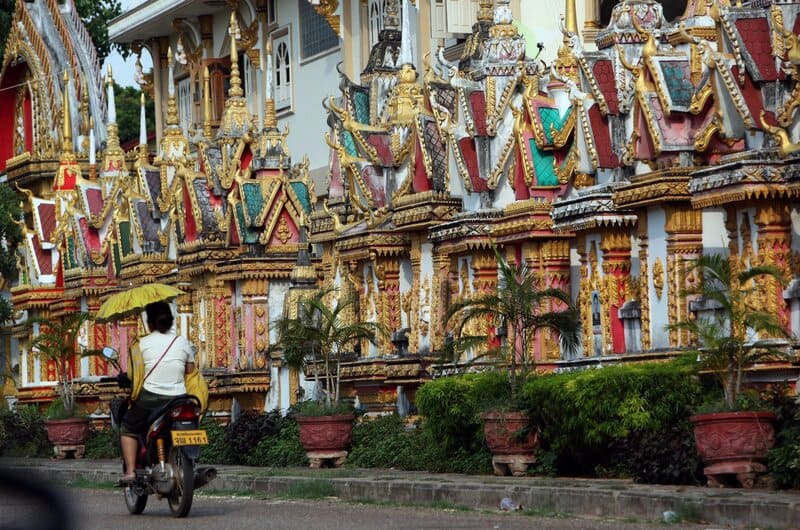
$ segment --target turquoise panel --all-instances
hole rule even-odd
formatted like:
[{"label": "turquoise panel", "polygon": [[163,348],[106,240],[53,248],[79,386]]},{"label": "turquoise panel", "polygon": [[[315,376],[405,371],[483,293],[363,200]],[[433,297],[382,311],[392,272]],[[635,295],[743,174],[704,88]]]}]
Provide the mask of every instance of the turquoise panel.
[{"label": "turquoise panel", "polygon": [[560,117],[559,109],[542,107],[538,109],[545,135],[548,142],[552,144],[553,140],[551,130],[551,126],[557,131],[561,131],[572,112],[571,106],[563,117]]},{"label": "turquoise panel", "polygon": [[342,136],[342,141],[345,148],[348,154],[355,157],[359,155],[358,154],[354,138],[353,138],[351,133],[348,131],[343,131]]},{"label": "turquoise panel", "polygon": [[691,103],[692,95],[694,88],[690,79],[690,74],[688,70],[688,62],[674,63],[676,62],[662,62],[661,65],[666,85],[671,97],[674,106],[683,107],[689,107]]},{"label": "turquoise panel", "polygon": [[303,182],[294,181],[290,183],[293,190],[298,197],[302,204],[303,208],[307,213],[311,211],[311,203],[310,196],[308,190]]},{"label": "turquoise panel", "polygon": [[[247,215],[252,223],[257,218],[263,207],[263,198],[260,184],[256,183],[243,183],[242,186],[243,196],[247,209]],[[243,222],[241,226],[246,226],[247,223]]]},{"label": "turquoise panel", "polygon": [[369,109],[370,105],[368,93],[360,91],[354,91],[353,97],[353,101],[355,108],[355,116],[357,121],[362,124],[369,124],[370,120]]},{"label": "turquoise panel", "polygon": [[533,158],[533,163],[536,176],[536,185],[541,186],[554,186],[559,185],[558,179],[553,166],[554,160],[554,155],[550,152],[539,150],[536,145],[535,140],[531,138],[529,142]]}]

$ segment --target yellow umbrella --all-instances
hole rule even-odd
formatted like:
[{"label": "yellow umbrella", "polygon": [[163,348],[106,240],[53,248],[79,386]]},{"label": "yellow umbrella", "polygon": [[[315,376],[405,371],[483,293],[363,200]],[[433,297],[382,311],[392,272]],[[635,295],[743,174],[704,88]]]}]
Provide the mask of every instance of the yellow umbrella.
[{"label": "yellow umbrella", "polygon": [[146,306],[151,303],[169,300],[185,293],[176,287],[160,283],[150,283],[116,293],[107,299],[101,306],[95,316],[95,321],[108,321],[123,318],[143,311]]}]

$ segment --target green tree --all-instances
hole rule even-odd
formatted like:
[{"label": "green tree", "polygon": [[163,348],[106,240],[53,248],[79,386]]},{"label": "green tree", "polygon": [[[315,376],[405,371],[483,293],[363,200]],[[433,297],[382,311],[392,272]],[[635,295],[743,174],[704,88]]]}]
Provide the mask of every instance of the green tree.
[{"label": "green tree", "polygon": [[51,319],[43,318],[36,318],[30,322],[40,324],[38,335],[31,342],[31,348],[42,361],[54,361],[58,380],[56,389],[63,404],[65,417],[70,417],[74,414],[75,396],[75,386],[73,382],[72,363],[74,358],[96,354],[87,350],[79,350],[78,338],[82,325],[92,318],[90,314],[83,312],[73,312],[58,318]]},{"label": "green tree", "polygon": [[[120,0],[75,0],[77,12],[83,22],[93,41],[101,64],[112,50],[116,48],[125,58],[129,53],[129,46],[110,42],[108,38],[108,25],[110,21],[119,16],[122,12]],[[10,26],[14,11],[16,0],[0,0],[0,57],[2,57],[5,49],[5,42],[10,30]]]},{"label": "green tree", "polygon": [[754,309],[749,301],[765,296],[767,281],[783,281],[779,270],[771,266],[758,266],[743,268],[732,258],[715,255],[703,255],[694,263],[693,268],[702,274],[696,287],[682,291],[684,296],[695,295],[711,304],[714,314],[699,316],[693,320],[687,320],[671,325],[670,329],[689,331],[699,341],[699,348],[691,353],[697,354],[703,368],[712,372],[718,379],[723,389],[725,406],[734,411],[741,388],[744,369],[763,358],[782,354],[779,344],[775,344],[771,337],[787,338],[788,334],[775,314]]},{"label": "green tree", "polygon": [[108,36],[108,26],[110,21],[117,17],[122,13],[120,0],[75,0],[76,9],[93,41],[101,64],[114,48],[125,58],[129,53],[128,46],[110,42]]},{"label": "green tree", "polygon": [[[117,113],[117,119],[120,143],[124,144],[139,137],[140,119],[140,99],[141,91],[133,87],[121,87],[115,83],[114,88]],[[153,100],[146,93],[145,97],[146,117],[146,123],[147,131],[155,131],[155,113]]]},{"label": "green tree", "polygon": [[578,310],[572,305],[568,294],[559,289],[542,287],[543,280],[523,262],[519,264],[510,264],[495,250],[498,266],[498,284],[496,292],[463,299],[451,305],[447,314],[447,320],[455,322],[455,352],[487,344],[488,335],[464,335],[465,328],[471,323],[486,324],[505,333],[505,344],[488,352],[487,356],[497,356],[509,372],[512,405],[516,400],[518,392],[535,368],[535,360],[532,354],[533,342],[537,333],[544,330],[550,330],[559,334],[562,348],[566,351],[575,351],[580,345],[580,318]]},{"label": "green tree", "polygon": [[355,301],[351,299],[328,302],[336,290],[332,289],[320,289],[310,296],[298,301],[297,318],[283,317],[274,324],[279,336],[278,345],[282,346],[284,358],[291,368],[301,369],[309,363],[314,371],[315,381],[319,382],[321,376],[324,383],[324,403],[326,407],[335,407],[339,402],[340,354],[352,351],[355,346],[363,340],[374,341],[378,333],[387,333],[379,323],[360,321],[351,321],[349,317],[353,312]]},{"label": "green tree", "polygon": [[[22,233],[18,223],[21,215],[20,204],[20,196],[6,183],[0,183],[0,274],[6,284],[17,277],[17,258],[16,254],[17,248],[22,239]],[[12,308],[10,302],[6,299],[0,296],[0,325],[12,319]]]},{"label": "green tree", "polygon": [[10,31],[10,28],[15,6],[15,0],[0,0],[0,59],[4,55],[6,39]]}]

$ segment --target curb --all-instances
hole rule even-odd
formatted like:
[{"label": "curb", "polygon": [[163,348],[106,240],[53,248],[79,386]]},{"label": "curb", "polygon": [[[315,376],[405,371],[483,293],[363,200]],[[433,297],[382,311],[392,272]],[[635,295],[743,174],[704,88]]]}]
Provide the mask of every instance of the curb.
[{"label": "curb", "polygon": [[[409,505],[430,505],[436,503],[459,505],[478,510],[497,511],[502,498],[508,497],[528,510],[547,513],[562,513],[576,516],[662,521],[664,511],[673,511],[689,520],[734,528],[800,528],[800,495],[794,492],[778,492],[763,490],[719,489],[637,485],[624,481],[569,481],[539,478],[528,480],[490,478],[428,475],[416,478],[407,478],[394,471],[387,471],[385,476],[373,477],[275,476],[262,477],[221,466],[216,480],[201,491],[256,492],[268,497],[281,495],[306,482],[323,480],[332,484],[338,498],[347,501],[388,502]],[[112,482],[118,478],[118,469],[107,466],[101,469],[14,464],[10,467],[26,469],[46,479],[61,482],[79,481]]]}]

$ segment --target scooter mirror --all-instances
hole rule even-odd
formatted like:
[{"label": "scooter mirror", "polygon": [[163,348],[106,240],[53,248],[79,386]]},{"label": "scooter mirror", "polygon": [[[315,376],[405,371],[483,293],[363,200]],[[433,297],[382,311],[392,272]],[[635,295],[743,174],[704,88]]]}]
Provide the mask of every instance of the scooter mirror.
[{"label": "scooter mirror", "polygon": [[102,355],[107,359],[111,361],[117,361],[119,358],[119,354],[115,348],[108,346],[102,348]]}]

